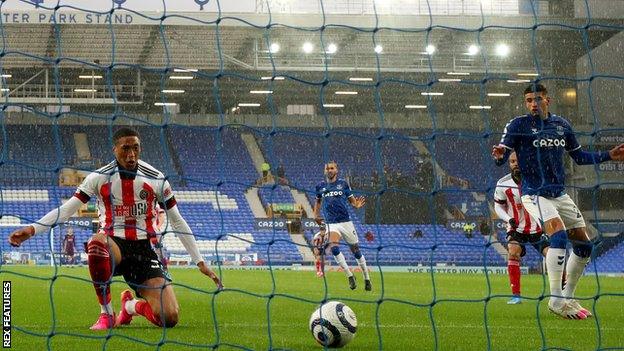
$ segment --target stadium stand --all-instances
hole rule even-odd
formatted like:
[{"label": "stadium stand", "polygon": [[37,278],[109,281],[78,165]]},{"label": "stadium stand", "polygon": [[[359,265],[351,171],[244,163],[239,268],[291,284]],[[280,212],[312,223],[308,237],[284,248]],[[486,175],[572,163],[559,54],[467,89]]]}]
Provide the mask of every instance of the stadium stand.
[{"label": "stadium stand", "polygon": [[[301,261],[301,255],[286,230],[257,231],[251,210],[243,193],[250,186],[256,186],[258,175],[241,138],[241,130],[173,126],[162,132],[158,127],[138,126],[143,142],[143,159],[172,176],[181,211],[196,235],[203,253],[216,259],[216,254],[240,254],[257,253],[260,261],[289,263]],[[3,192],[3,218],[0,232],[6,235],[22,224],[36,220],[73,193],[74,187],[59,187],[54,168],[75,165],[76,159],[73,133],[86,133],[95,166],[106,163],[111,158],[108,138],[94,138],[103,128],[96,126],[61,126],[7,125],[7,141],[14,147],[9,159],[21,164],[10,162],[0,169]],[[374,153],[375,130],[345,129],[326,138],[319,138],[320,129],[302,129],[297,132],[279,132],[268,138],[259,138],[262,151],[271,163],[283,165],[291,185],[307,191],[312,205],[314,201],[313,187],[322,177],[323,160],[332,159],[339,161],[343,175],[371,180],[379,168],[410,177],[417,177],[419,154],[406,130],[380,140],[383,163],[376,163]],[[366,224],[363,213],[351,213],[364,250],[381,264],[423,264],[438,263],[462,265],[504,265],[504,259],[478,236],[467,238],[460,232],[450,230],[440,224]],[[454,152],[440,137],[430,151],[436,152],[436,160],[448,174],[468,174],[457,168],[467,163],[466,154]],[[487,210],[487,202],[476,202],[471,191],[450,188],[446,195],[449,206],[476,208],[484,214]],[[288,187],[267,184],[259,187],[259,195],[264,205],[271,203],[294,203]],[[596,264],[600,272],[621,272],[623,267],[616,262],[624,247],[620,244],[598,257]],[[474,169],[487,169],[492,176],[470,178],[471,185],[487,188],[504,172],[493,168],[488,159],[478,159],[472,162]],[[49,253],[49,240],[42,236],[26,243],[19,252]],[[184,250],[175,235],[166,235],[164,242],[170,254],[183,254]],[[541,257],[529,248],[523,264],[536,268],[541,264]],[[480,147],[479,139],[459,138],[462,149]],[[169,140],[186,140],[176,144],[169,155],[163,153],[161,145]],[[89,227],[77,232],[77,243],[85,242],[90,234]],[[363,234],[370,231],[376,235],[372,242],[367,242]],[[423,233],[423,238],[414,238],[409,235],[418,229]],[[4,252],[15,250],[3,242],[1,247]],[[504,233],[498,233],[499,240],[504,242]],[[269,251],[266,244],[270,242],[274,243]],[[178,158],[179,166],[171,160]]]}]

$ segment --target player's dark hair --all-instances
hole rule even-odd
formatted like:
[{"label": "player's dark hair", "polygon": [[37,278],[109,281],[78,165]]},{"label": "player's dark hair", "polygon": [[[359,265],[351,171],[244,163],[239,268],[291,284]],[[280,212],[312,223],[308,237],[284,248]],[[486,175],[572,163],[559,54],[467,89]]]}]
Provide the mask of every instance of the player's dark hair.
[{"label": "player's dark hair", "polygon": [[135,130],[127,127],[123,127],[119,129],[113,134],[113,143],[116,145],[120,138],[131,136],[135,136],[138,138],[140,137],[138,132]]},{"label": "player's dark hair", "polygon": [[538,93],[542,92],[545,96],[548,92],[545,86],[539,83],[535,83],[537,84],[530,84],[524,91],[524,95],[531,93]]},{"label": "player's dark hair", "polygon": [[338,169],[338,165],[336,161],[332,160],[328,161],[325,165],[326,166],[330,164],[334,164],[336,167],[336,169]]}]

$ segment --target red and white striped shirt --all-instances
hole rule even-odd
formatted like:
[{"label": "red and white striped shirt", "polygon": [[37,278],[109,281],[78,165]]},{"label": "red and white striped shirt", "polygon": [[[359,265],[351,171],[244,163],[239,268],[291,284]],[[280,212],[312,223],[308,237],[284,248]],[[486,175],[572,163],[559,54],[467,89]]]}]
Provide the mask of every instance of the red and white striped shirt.
[{"label": "red and white striped shirt", "polygon": [[99,219],[99,233],[122,238],[128,240],[136,240],[145,239],[159,232],[157,224],[158,209],[157,204],[168,210],[177,204],[169,183],[165,178],[163,174],[144,161],[139,160],[136,172],[130,172],[120,169],[115,160],[109,164],[89,174],[78,188],[74,196],[86,204],[92,197],[96,196]]},{"label": "red and white striped shirt", "polygon": [[[518,224],[517,232],[525,234],[532,234],[541,233],[542,229],[539,224],[524,208],[521,199],[520,185],[515,182],[510,173],[500,179],[497,183],[494,195],[494,200],[505,208],[505,211],[510,217],[515,219]],[[512,230],[511,226],[507,223],[507,230],[510,231]]]}]

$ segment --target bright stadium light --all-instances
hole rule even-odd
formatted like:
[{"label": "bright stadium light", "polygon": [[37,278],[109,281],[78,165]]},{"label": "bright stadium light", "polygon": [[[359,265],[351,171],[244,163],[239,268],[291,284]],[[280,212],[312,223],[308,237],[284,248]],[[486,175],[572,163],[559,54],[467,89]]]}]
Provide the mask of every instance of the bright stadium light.
[{"label": "bright stadium light", "polygon": [[359,93],[356,91],[336,91],[335,94],[338,95],[356,95]]},{"label": "bright stadium light", "polygon": [[441,82],[461,82],[461,79],[457,78],[439,78],[438,81]]},{"label": "bright stadium light", "polygon": [[434,45],[430,44],[425,48],[425,52],[429,55],[431,55],[436,51],[436,47]]},{"label": "bright stadium light", "polygon": [[96,89],[84,88],[76,88],[72,91],[77,92],[94,92],[98,91]]},{"label": "bright stadium light", "polygon": [[177,103],[171,102],[164,102],[166,103],[161,102],[157,102],[153,104],[156,106],[173,106],[177,105]]},{"label": "bright stadium light", "polygon": [[303,52],[307,54],[311,53],[314,49],[314,45],[313,44],[309,42],[305,42],[302,47]]},{"label": "bright stadium light", "polygon": [[160,91],[163,93],[171,93],[176,94],[185,93],[185,90],[177,89],[164,89]]},{"label": "bright stadium light", "polygon": [[328,108],[343,108],[344,106],[344,104],[323,104],[323,107]]},{"label": "bright stadium light", "polygon": [[10,74],[3,74],[1,75],[0,76],[0,77],[5,78],[10,78],[13,76]]},{"label": "bright stadium light", "polygon": [[274,54],[280,51],[280,45],[277,43],[272,43],[269,48],[269,52]]},{"label": "bright stadium light", "polygon": [[540,75],[537,73],[519,73],[516,75],[520,76],[531,77],[536,77]]},{"label": "bright stadium light", "polygon": [[373,78],[363,77],[350,77],[349,80],[352,81],[373,81]]},{"label": "bright stadium light", "polygon": [[238,107],[259,107],[260,105],[260,103],[238,103]]},{"label": "bright stadium light", "polygon": [[198,72],[198,69],[188,69],[178,68],[174,68],[174,72],[186,73],[191,72]]},{"label": "bright stadium light", "polygon": [[511,79],[506,81],[509,83],[530,83],[531,81],[527,79]]},{"label": "bright stadium light", "polygon": [[329,54],[333,54],[337,52],[337,48],[336,44],[332,43],[330,43],[327,48],[327,51],[325,51]]},{"label": "bright stadium light", "polygon": [[170,76],[169,78],[173,80],[190,80],[194,78],[193,76]]},{"label": "bright stadium light", "polygon": [[0,91],[5,92],[7,92],[11,90],[7,88],[6,88],[1,88]]},{"label": "bright stadium light", "polygon": [[374,50],[377,54],[381,54],[383,51],[383,47],[380,45],[376,45],[374,49]]},{"label": "bright stadium light", "polygon": [[276,77],[268,76],[263,76],[262,75],[261,80],[283,80],[286,78],[282,76],[274,76]]},{"label": "bright stadium light", "polygon": [[426,96],[442,96],[445,94],[442,92],[421,92],[421,95]]},{"label": "bright stadium light", "polygon": [[79,78],[82,79],[101,79],[104,77],[101,75],[79,75]]},{"label": "bright stadium light", "polygon": [[405,105],[405,108],[408,109],[426,109],[427,107],[427,105]]},{"label": "bright stadium light", "polygon": [[494,97],[509,97],[510,95],[510,93],[488,93],[487,96]]},{"label": "bright stadium light", "polygon": [[473,44],[474,45],[470,45],[468,49],[468,55],[473,56],[479,53],[479,48],[478,46]]},{"label": "bright stadium light", "polygon": [[471,74],[468,72],[448,72],[445,74],[449,75],[462,76],[467,76]]},{"label": "bright stadium light", "polygon": [[469,108],[472,109],[491,109],[491,106],[487,105],[470,105]]},{"label": "bright stadium light", "polygon": [[504,43],[501,43],[496,46],[496,55],[503,57],[507,57],[510,52],[510,49],[508,45]]},{"label": "bright stadium light", "polygon": [[274,92],[271,90],[251,90],[250,93],[253,94],[271,94]]}]

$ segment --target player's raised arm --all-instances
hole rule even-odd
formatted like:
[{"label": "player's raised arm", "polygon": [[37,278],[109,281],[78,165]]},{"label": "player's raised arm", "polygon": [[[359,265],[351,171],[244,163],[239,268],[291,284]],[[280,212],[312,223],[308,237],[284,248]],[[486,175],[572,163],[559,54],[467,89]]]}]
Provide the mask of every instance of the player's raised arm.
[{"label": "player's raised arm", "polygon": [[608,151],[602,151],[594,152],[584,151],[579,147],[569,152],[569,154],[575,162],[579,165],[597,164],[611,160],[620,161],[624,160],[624,144],[615,147]]},{"label": "player's raised arm", "polygon": [[89,201],[90,197],[89,193],[93,193],[87,189],[91,189],[92,177],[87,177],[80,186],[72,197],[62,205],[50,211],[40,219],[34,223],[25,227],[16,230],[9,235],[8,240],[11,245],[18,248],[22,243],[37,234],[47,231],[48,229],[66,221],[85,203]]},{"label": "player's raised arm", "polygon": [[575,133],[569,123],[565,123],[566,130],[565,141],[565,149],[576,164],[581,165],[597,164],[611,160],[618,160],[617,157],[624,159],[624,144],[615,147],[608,151],[599,151],[595,152],[583,150],[581,146],[577,141]]}]

